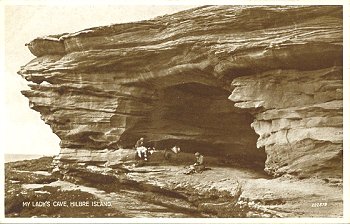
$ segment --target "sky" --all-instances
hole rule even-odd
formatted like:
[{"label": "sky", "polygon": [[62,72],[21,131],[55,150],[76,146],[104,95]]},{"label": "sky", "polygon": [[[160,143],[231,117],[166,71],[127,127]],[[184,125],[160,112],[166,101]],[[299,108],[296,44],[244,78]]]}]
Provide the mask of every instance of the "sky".
[{"label": "sky", "polygon": [[143,6],[139,5],[105,5],[63,6],[25,5],[6,5],[4,8],[4,18],[5,72],[1,76],[2,91],[4,91],[2,106],[2,117],[1,126],[3,132],[2,137],[2,141],[3,152],[7,154],[30,154],[53,155],[59,153],[59,144],[60,140],[51,130],[51,128],[42,121],[39,113],[29,108],[29,102],[19,91],[29,89],[26,82],[21,76],[17,75],[17,71],[30,60],[35,58],[24,45],[37,37],[52,34],[58,34],[68,32],[74,32],[91,27],[149,19],[161,15],[168,14],[194,7],[189,5],[183,6],[174,5],[170,6],[152,5],[147,5]]}]

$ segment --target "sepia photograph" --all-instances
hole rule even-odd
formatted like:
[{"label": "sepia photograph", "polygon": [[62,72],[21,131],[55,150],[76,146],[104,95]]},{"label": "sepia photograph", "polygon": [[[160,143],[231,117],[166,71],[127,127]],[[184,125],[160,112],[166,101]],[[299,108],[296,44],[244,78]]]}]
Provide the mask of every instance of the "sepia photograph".
[{"label": "sepia photograph", "polygon": [[178,4],[170,0],[160,4],[122,4],[59,4],[54,1],[2,2],[3,16],[2,48],[4,52],[1,79],[3,124],[1,129],[2,167],[2,223],[46,221],[52,223],[69,222],[75,218],[85,223],[107,220],[114,222],[164,222],[161,218],[167,218],[168,222],[225,222],[237,220],[244,222],[286,222],[292,219],[296,222],[317,221],[336,223],[348,223],[350,217],[346,214],[348,178],[346,157],[349,144],[345,137],[348,103],[349,72],[348,49],[348,3],[337,1],[316,5],[301,1],[290,1],[286,4],[264,4],[263,0],[246,4],[218,4],[196,1],[191,4]]}]

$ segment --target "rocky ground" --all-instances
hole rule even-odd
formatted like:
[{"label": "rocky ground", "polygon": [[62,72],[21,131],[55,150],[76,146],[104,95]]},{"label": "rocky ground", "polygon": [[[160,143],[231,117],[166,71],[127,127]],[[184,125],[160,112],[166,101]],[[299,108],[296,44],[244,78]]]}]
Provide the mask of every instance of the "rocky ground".
[{"label": "rocky ground", "polygon": [[[52,167],[51,168],[52,157],[44,157],[39,159],[29,160],[7,163],[5,165],[5,213],[6,217],[103,217],[114,216],[123,217],[122,213],[112,208],[95,207],[92,213],[88,206],[75,207],[73,210],[70,206],[54,205],[53,202],[74,201],[99,201],[94,195],[79,189],[73,189],[65,190],[58,184],[53,183],[59,183],[58,178],[53,176],[51,173]],[[23,205],[26,202],[31,202],[28,206]]]},{"label": "rocky ground", "polygon": [[[144,164],[144,166],[136,167],[131,163],[127,165],[110,167],[81,164],[76,164],[66,167],[66,173],[62,176],[52,174],[51,157],[46,157],[39,159],[5,164],[6,179],[5,190],[6,204],[6,217],[342,217],[342,184],[331,180],[305,179],[301,180],[286,176],[273,179],[262,172],[246,168],[211,166],[209,170],[191,175],[185,175],[186,168],[182,165],[166,164]],[[30,206],[25,206],[24,202],[31,202]],[[65,201],[67,205],[62,205]]]}]

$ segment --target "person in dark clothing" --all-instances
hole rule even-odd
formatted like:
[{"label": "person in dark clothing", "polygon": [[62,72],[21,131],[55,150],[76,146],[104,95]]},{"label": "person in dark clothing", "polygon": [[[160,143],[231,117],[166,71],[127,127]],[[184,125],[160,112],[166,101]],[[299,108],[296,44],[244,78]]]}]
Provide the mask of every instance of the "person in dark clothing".
[{"label": "person in dark clothing", "polygon": [[194,165],[193,165],[196,172],[199,173],[203,171],[205,167],[204,164],[204,156],[202,155],[198,152],[195,153],[196,161]]},{"label": "person in dark clothing", "polygon": [[192,166],[191,164],[189,168],[184,174],[190,175],[188,174],[199,173],[200,173],[205,170],[204,161],[204,156],[202,155],[198,152],[196,152],[195,154],[196,160],[196,161]]}]

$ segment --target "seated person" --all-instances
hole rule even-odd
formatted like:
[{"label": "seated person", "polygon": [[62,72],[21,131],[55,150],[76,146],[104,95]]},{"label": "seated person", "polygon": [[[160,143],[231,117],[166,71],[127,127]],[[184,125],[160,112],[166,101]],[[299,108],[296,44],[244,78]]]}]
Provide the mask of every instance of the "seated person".
[{"label": "seated person", "polygon": [[193,165],[190,165],[189,170],[184,174],[200,173],[205,169],[204,162],[204,156],[202,155],[198,152],[195,153],[196,161]]},{"label": "seated person", "polygon": [[144,138],[142,137],[136,142],[135,146],[136,150],[139,146],[140,147],[144,146]]},{"label": "seated person", "polygon": [[202,155],[198,152],[196,152],[195,155],[196,159],[196,163],[194,164],[193,165],[196,172],[198,173],[203,171],[205,167],[204,164],[204,156]]},{"label": "seated person", "polygon": [[144,145],[144,138],[141,138],[136,142],[135,147],[136,151],[135,155],[135,159],[138,160],[140,159],[143,160],[147,161],[147,149]]}]

